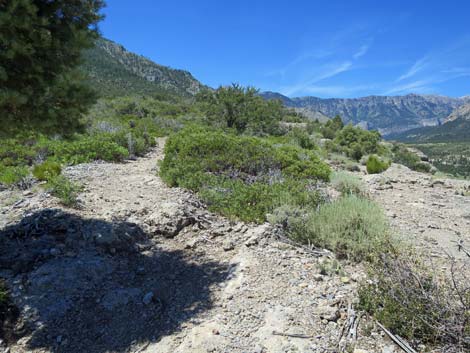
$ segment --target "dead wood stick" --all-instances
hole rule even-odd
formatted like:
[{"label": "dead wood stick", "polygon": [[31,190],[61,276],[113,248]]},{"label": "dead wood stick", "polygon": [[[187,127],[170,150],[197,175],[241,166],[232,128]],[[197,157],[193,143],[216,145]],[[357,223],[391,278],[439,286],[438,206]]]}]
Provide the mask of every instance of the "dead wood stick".
[{"label": "dead wood stick", "polygon": [[377,321],[378,326],[398,345],[402,350],[408,353],[417,353],[405,340],[400,337],[393,334],[388,330],[381,324]]},{"label": "dead wood stick", "polygon": [[312,338],[315,336],[311,335],[298,334],[292,333],[294,334],[285,333],[276,331],[272,331],[272,334],[275,335],[289,337],[299,338],[306,339]]}]

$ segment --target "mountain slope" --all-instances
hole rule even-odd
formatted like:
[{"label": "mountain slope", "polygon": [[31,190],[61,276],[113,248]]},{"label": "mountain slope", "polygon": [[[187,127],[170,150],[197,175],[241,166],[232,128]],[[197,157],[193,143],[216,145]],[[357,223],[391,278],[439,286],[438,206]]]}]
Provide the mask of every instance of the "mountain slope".
[{"label": "mountain slope", "polygon": [[470,103],[468,103],[459,107],[444,120],[444,124],[438,126],[419,128],[410,130],[403,133],[396,134],[392,134],[387,137],[398,141],[416,143],[445,142],[457,142],[470,141]]},{"label": "mountain slope", "polygon": [[290,98],[274,92],[266,92],[261,94],[267,99],[281,99],[286,106],[317,112],[330,117],[340,115],[346,123],[358,124],[369,129],[377,129],[384,135],[401,132],[419,127],[437,125],[457,108],[466,102],[466,98],[453,98],[440,96],[411,94],[404,96],[372,96],[350,99],[340,99],[336,98],[324,99],[313,97]]},{"label": "mountain slope", "polygon": [[83,70],[88,74],[91,83],[103,96],[114,96],[134,94],[144,94],[167,93],[175,94],[183,96],[190,96],[195,94],[204,86],[198,81],[187,71],[173,69],[168,67],[157,64],[146,58],[128,51],[121,45],[105,39],[98,39],[94,48],[85,51],[84,56]]}]

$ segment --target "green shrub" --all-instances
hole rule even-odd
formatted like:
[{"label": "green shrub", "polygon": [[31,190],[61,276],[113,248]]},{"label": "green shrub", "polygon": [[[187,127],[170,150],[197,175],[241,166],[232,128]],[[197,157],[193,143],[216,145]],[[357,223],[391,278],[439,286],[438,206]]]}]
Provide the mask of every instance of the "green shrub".
[{"label": "green shrub", "polygon": [[304,178],[314,180],[329,180],[330,170],[328,166],[317,157],[315,153],[295,146],[282,145],[276,146],[263,139],[252,137],[244,137],[218,132],[192,132],[191,129],[187,129],[170,137],[165,147],[165,157],[161,165],[161,176],[169,185],[194,188],[191,180],[201,173],[205,173],[248,181],[265,181],[283,177]]},{"label": "green shrub", "polygon": [[350,195],[355,195],[361,197],[367,196],[367,191],[365,186],[361,179],[354,175],[350,173],[344,172],[334,172],[331,181],[332,186],[338,191],[342,193],[343,196]]},{"label": "green shrub", "polygon": [[23,166],[4,166],[0,163],[0,183],[7,185],[12,185],[16,184],[20,182],[29,175],[29,170],[27,167]]},{"label": "green shrub", "polygon": [[377,255],[388,250],[390,240],[389,227],[386,218],[379,206],[369,200],[350,195],[341,198],[333,202],[322,204],[317,210],[305,212],[300,216],[290,218],[287,222],[289,225],[286,230],[290,236],[295,240],[334,251],[339,258],[346,258],[357,261],[374,259]]},{"label": "green shrub", "polygon": [[31,138],[10,138],[8,139],[0,139],[0,163],[6,166],[20,166],[31,165],[36,156],[35,151],[30,147],[31,142]]},{"label": "green shrub", "polygon": [[119,162],[128,157],[129,154],[126,148],[123,147],[114,141],[116,137],[112,134],[96,134],[98,135],[82,136],[76,140],[53,142],[48,146],[51,154],[59,161],[68,164],[73,164],[86,163],[95,160],[102,160],[106,161]]},{"label": "green shrub", "polygon": [[289,110],[285,109],[279,100],[266,100],[259,96],[257,90],[251,87],[246,88],[237,84],[233,84],[229,86],[222,86],[215,90],[203,90],[196,95],[196,100],[200,108],[215,126],[230,129],[239,133],[248,132],[253,135],[280,134],[280,130],[279,122],[286,116],[290,115]]},{"label": "green shrub", "polygon": [[287,133],[286,137],[290,139],[294,144],[302,148],[307,149],[315,149],[315,144],[313,140],[310,136],[305,129],[295,128],[294,128]]},{"label": "green shrub", "polygon": [[324,137],[328,139],[334,139],[339,131],[344,128],[344,124],[342,121],[341,117],[338,115],[332,119],[327,121],[323,127],[322,127],[321,131]]},{"label": "green shrub", "polygon": [[277,207],[283,204],[287,203],[308,208],[316,208],[319,203],[323,200],[318,192],[312,191],[306,191],[308,184],[290,179],[288,179],[281,183],[270,184],[259,182],[248,184],[239,180],[234,180],[215,178],[210,182],[206,182],[198,193],[207,204],[210,210],[214,211],[231,218],[238,218],[245,221],[262,222],[267,219],[267,214],[271,212]]},{"label": "green shrub", "polygon": [[47,186],[53,196],[59,198],[62,204],[69,207],[73,207],[77,206],[78,202],[78,195],[82,188],[77,184],[71,181],[65,176],[60,175],[53,177],[48,180]]},{"label": "green shrub", "polygon": [[431,164],[423,162],[419,156],[405,146],[400,144],[395,144],[392,149],[394,162],[404,165],[413,170],[421,172],[428,173],[431,171]]},{"label": "green shrub", "polygon": [[329,179],[330,168],[312,152],[296,146],[281,144],[275,144],[265,139],[239,136],[197,128],[191,128],[182,131],[170,137],[165,147],[165,157],[160,166],[160,174],[163,180],[170,185],[188,188],[199,193],[212,210],[248,221],[262,221],[266,219],[266,213],[285,202],[316,207],[321,197],[313,190],[316,181]]},{"label": "green shrub", "polygon": [[443,349],[442,351],[463,352],[470,348],[470,293],[468,273],[463,266],[459,271],[456,266],[452,265],[450,274],[438,275],[439,271],[434,271],[429,268],[429,264],[414,253],[399,254],[393,252],[382,256],[380,260],[371,265],[370,278],[367,282],[362,284],[359,290],[360,308],[370,313],[380,322],[394,333],[416,343],[446,346],[452,350]]},{"label": "green shrub", "polygon": [[379,143],[381,138],[380,134],[376,131],[370,131],[364,130],[358,127],[354,127],[351,125],[346,125],[337,133],[334,142],[339,147],[338,150],[343,152],[350,157],[356,160],[360,160],[363,155],[381,152],[381,147]]},{"label": "green shrub", "polygon": [[37,179],[43,181],[45,181],[57,176],[61,174],[61,167],[59,163],[51,161],[47,161],[43,163],[38,165],[35,165],[33,169],[33,176]]},{"label": "green shrub", "polygon": [[386,161],[382,161],[378,156],[374,155],[370,155],[368,158],[366,163],[367,171],[370,174],[376,174],[381,173],[389,168],[390,164],[390,163]]}]

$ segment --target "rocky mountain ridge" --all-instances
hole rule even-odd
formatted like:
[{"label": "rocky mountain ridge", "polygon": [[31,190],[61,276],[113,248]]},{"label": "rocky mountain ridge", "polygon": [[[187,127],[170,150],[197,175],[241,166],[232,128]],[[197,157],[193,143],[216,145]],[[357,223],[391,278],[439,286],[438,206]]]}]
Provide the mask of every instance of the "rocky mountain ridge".
[{"label": "rocky mountain ridge", "polygon": [[101,95],[110,96],[136,94],[145,94],[166,93],[175,94],[183,96],[191,96],[197,93],[204,85],[194,78],[191,73],[187,71],[174,69],[169,67],[158,64],[149,59],[126,50],[122,45],[106,39],[101,38],[96,41],[95,47],[84,52],[84,61],[82,66],[83,70],[87,73],[90,79],[90,83],[98,90]]},{"label": "rocky mountain ridge", "polygon": [[470,141],[470,103],[466,103],[456,109],[445,119],[443,123],[437,126],[425,127],[414,129],[400,133],[387,136],[387,138],[404,142],[413,143],[436,143],[461,142]]},{"label": "rocky mountain ridge", "polygon": [[268,99],[280,99],[286,106],[322,114],[329,117],[340,115],[346,123],[352,123],[366,128],[379,130],[384,135],[402,132],[424,126],[435,126],[441,124],[457,108],[470,101],[469,97],[454,98],[442,96],[410,94],[403,96],[370,96],[358,98],[331,98],[325,99],[314,97],[304,97],[290,98],[274,92],[263,92],[262,96]]},{"label": "rocky mountain ridge", "polygon": [[[470,120],[470,103],[467,103],[454,110],[445,120],[445,123],[453,121],[460,119],[466,120]],[[470,97],[466,98],[470,102]]]}]

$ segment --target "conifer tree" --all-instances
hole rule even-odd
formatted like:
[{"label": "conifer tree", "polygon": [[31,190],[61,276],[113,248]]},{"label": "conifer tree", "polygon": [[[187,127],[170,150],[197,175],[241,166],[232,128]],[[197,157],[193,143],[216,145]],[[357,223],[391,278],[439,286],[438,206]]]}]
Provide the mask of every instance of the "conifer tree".
[{"label": "conifer tree", "polygon": [[98,35],[97,23],[101,20],[102,16],[99,11],[104,5],[103,0],[0,0],[0,130],[38,129],[51,133],[68,133],[81,127],[80,118],[94,100],[94,93],[84,82],[83,77],[78,69],[83,49],[92,46]]}]

